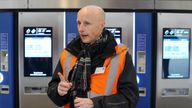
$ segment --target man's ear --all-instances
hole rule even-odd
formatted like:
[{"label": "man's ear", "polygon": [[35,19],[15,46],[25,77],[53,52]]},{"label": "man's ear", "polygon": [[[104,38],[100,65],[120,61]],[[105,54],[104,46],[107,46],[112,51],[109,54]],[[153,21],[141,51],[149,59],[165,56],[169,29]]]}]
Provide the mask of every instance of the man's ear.
[{"label": "man's ear", "polygon": [[105,22],[103,22],[103,27],[105,27]]},{"label": "man's ear", "polygon": [[105,23],[104,21],[101,25],[101,26],[104,30],[105,24]]}]

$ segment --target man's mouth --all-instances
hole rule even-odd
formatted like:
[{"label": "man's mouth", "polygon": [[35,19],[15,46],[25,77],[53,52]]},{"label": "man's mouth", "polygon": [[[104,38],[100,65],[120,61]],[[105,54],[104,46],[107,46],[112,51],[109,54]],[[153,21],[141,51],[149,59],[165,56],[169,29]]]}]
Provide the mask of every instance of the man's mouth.
[{"label": "man's mouth", "polygon": [[82,38],[89,36],[87,35],[81,35],[81,37],[84,37]]}]

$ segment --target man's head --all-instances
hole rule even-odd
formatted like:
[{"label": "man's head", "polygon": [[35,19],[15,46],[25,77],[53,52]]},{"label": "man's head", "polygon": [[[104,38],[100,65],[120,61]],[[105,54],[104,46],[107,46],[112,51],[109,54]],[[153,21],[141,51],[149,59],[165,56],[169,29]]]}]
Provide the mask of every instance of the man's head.
[{"label": "man's head", "polygon": [[77,15],[77,21],[78,29],[80,36],[81,39],[83,43],[94,43],[101,35],[103,29],[105,25],[105,15],[104,11],[101,7],[93,5],[89,5],[87,6],[86,6],[80,9]]}]

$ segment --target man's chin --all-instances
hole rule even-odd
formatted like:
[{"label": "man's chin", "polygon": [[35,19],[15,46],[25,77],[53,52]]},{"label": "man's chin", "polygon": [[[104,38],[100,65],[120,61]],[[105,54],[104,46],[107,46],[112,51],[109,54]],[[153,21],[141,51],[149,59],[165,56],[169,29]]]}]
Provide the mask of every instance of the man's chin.
[{"label": "man's chin", "polygon": [[90,43],[90,41],[84,40],[82,40],[83,43],[88,44]]}]

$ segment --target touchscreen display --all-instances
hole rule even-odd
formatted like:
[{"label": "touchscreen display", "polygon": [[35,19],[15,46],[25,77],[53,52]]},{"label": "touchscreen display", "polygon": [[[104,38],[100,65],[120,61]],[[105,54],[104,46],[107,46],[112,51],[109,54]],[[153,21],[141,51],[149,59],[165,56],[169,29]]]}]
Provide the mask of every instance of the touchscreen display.
[{"label": "touchscreen display", "polygon": [[29,76],[33,77],[40,76],[52,76],[52,28],[50,27],[24,27],[24,76]]},{"label": "touchscreen display", "polygon": [[163,78],[173,79],[178,78],[189,78],[190,60],[190,40],[191,30],[188,28],[163,28],[163,50],[163,71]]},{"label": "touchscreen display", "polygon": [[121,42],[121,30],[122,32],[121,27],[105,27],[105,29],[109,30],[114,36],[116,40],[116,41],[119,45]]}]

